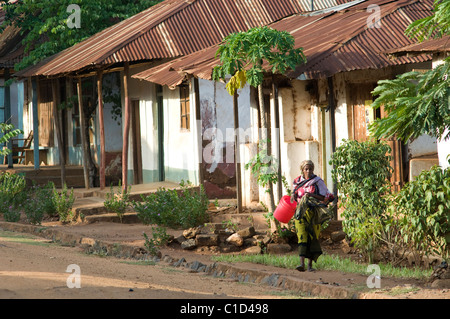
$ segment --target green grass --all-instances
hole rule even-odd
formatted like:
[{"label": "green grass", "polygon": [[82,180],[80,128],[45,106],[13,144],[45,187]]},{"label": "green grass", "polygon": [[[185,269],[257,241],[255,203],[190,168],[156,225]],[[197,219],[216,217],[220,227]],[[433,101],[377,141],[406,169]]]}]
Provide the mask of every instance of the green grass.
[{"label": "green grass", "polygon": [[[214,256],[213,259],[220,262],[248,262],[273,266],[290,269],[295,269],[299,262],[299,259],[297,255],[277,255],[263,254],[261,255],[226,255]],[[348,273],[353,273],[365,275],[370,274],[367,271],[368,264],[359,263],[351,260],[350,258],[344,258],[334,255],[323,254],[313,266],[318,270],[323,270],[338,271]],[[432,272],[431,268],[427,270],[416,267],[393,267],[392,265],[388,264],[379,263],[381,276],[400,278],[407,278],[424,279],[430,276]]]},{"label": "green grass", "polygon": [[34,237],[30,235],[30,236],[25,235],[18,233],[7,231],[0,230],[0,242],[13,242],[26,244],[33,245],[44,246],[48,246],[52,244],[52,243],[47,240],[44,240],[41,238]]}]

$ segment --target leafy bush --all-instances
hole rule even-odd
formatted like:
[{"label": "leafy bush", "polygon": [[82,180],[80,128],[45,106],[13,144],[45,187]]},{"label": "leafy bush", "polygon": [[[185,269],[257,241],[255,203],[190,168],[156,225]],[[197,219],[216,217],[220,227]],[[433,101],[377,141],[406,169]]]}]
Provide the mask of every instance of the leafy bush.
[{"label": "leafy bush", "polygon": [[141,196],[142,202],[133,202],[133,206],[139,217],[144,224],[152,224],[163,225],[174,228],[180,227],[185,228],[192,227],[204,224],[208,220],[207,209],[209,202],[203,187],[200,187],[200,192],[193,191],[191,183],[182,181],[180,184],[181,188],[180,190],[160,188],[154,193],[147,196]]},{"label": "leafy bush", "polygon": [[27,194],[27,198],[26,202],[23,206],[25,214],[29,223],[33,224],[41,224],[42,221],[45,215],[52,216],[57,215],[56,207],[53,200],[53,191],[55,186],[53,182],[49,182],[46,186],[33,186]]},{"label": "leafy bush", "polygon": [[164,227],[152,227],[152,238],[149,238],[147,234],[143,231],[143,235],[145,239],[145,243],[144,245],[146,249],[149,253],[151,255],[157,255],[159,248],[160,247],[167,244],[171,236],[166,233],[166,228]]},{"label": "leafy bush", "polygon": [[2,213],[5,220],[9,222],[15,222],[19,221],[20,217],[20,212],[21,206],[26,200],[26,191],[25,193],[26,183],[25,179],[22,175],[14,174],[7,172],[0,175],[0,213]]},{"label": "leafy bush", "polygon": [[406,184],[394,198],[393,209],[399,219],[401,227],[400,231],[404,241],[412,243],[414,248],[426,254],[435,253],[447,260],[450,255],[449,251],[450,243],[450,168],[444,170],[438,166],[433,166],[430,170],[424,171],[413,181]]},{"label": "leafy bush", "polygon": [[344,209],[343,214],[343,229],[355,244],[372,262],[375,250],[381,243],[379,235],[385,224],[389,219],[386,213],[387,206],[386,195],[390,187],[389,181],[392,171],[390,164],[390,148],[387,144],[370,141],[360,142],[353,140],[345,140],[343,144],[337,148],[330,162],[334,167],[332,173],[334,181],[337,183],[341,205]]},{"label": "leafy bush", "polygon": [[110,193],[106,193],[106,198],[104,203],[104,207],[109,211],[117,214],[122,223],[123,216],[126,210],[129,205],[129,194],[131,190],[131,185],[127,191],[123,191],[121,186],[121,182],[120,180],[118,186],[119,192],[115,195],[113,187],[111,184]]},{"label": "leafy bush", "polygon": [[73,204],[75,200],[73,193],[73,189],[69,192],[65,183],[60,193],[55,189],[53,189],[53,195],[52,199],[56,209],[56,213],[57,213],[61,222],[68,222],[74,219],[74,215],[72,211]]}]

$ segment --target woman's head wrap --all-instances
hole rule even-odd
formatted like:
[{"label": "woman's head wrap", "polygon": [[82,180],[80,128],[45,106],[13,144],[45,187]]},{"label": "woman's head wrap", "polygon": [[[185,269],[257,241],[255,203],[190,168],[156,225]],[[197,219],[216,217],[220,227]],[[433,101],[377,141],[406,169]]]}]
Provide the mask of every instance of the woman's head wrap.
[{"label": "woman's head wrap", "polygon": [[305,160],[301,162],[300,167],[302,173],[303,173],[303,169],[304,169],[306,165],[310,165],[311,166],[313,171],[314,171],[314,163],[310,160]]}]

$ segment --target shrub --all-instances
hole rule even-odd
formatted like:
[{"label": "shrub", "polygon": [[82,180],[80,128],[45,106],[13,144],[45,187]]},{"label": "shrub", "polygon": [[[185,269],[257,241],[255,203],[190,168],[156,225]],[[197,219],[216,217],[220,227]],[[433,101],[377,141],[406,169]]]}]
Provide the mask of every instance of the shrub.
[{"label": "shrub", "polygon": [[133,201],[133,206],[139,217],[144,224],[152,224],[163,225],[174,228],[180,227],[184,228],[193,227],[204,224],[208,220],[207,209],[209,202],[202,185],[199,192],[193,190],[190,183],[182,181],[180,184],[181,188],[180,190],[160,188],[154,193],[147,196],[141,196],[142,202],[137,202]]},{"label": "shrub", "polygon": [[448,260],[449,256],[450,240],[450,167],[444,170],[438,166],[434,166],[429,170],[423,171],[415,180],[406,184],[394,198],[393,209],[399,219],[401,227],[400,231],[404,241],[412,243],[415,249],[426,254],[435,253]]},{"label": "shrub", "polygon": [[73,189],[69,192],[65,183],[60,193],[55,189],[53,189],[53,195],[52,199],[55,206],[57,215],[58,215],[61,222],[68,222],[74,219],[74,215],[72,209],[73,204],[75,200],[73,193]]},{"label": "shrub", "polygon": [[26,191],[25,193],[26,183],[25,179],[22,175],[14,174],[7,172],[0,175],[0,213],[7,214],[3,217],[6,219],[15,214],[9,214],[14,210],[20,212],[19,208],[26,200]]},{"label": "shrub", "polygon": [[41,224],[42,221],[45,215],[52,216],[56,215],[57,213],[56,207],[53,198],[54,183],[50,181],[47,185],[43,186],[33,186],[28,193],[26,202],[23,206],[25,214],[29,223],[33,224]]},{"label": "shrub", "polygon": [[353,140],[345,140],[343,144],[337,148],[331,159],[330,164],[334,165],[332,176],[338,187],[340,204],[344,209],[343,214],[343,228],[352,241],[372,263],[375,250],[381,243],[380,231],[389,220],[386,210],[387,206],[386,195],[390,187],[390,178],[392,170],[390,166],[390,147],[384,143],[377,143],[372,141],[360,142]]},{"label": "shrub", "polygon": [[117,214],[122,223],[123,216],[126,210],[129,205],[129,194],[131,190],[131,186],[129,186],[127,191],[123,191],[121,186],[121,182],[120,180],[118,186],[119,192],[115,195],[114,190],[112,184],[110,188],[110,193],[106,193],[106,198],[104,203],[104,207],[109,211]]},{"label": "shrub", "polygon": [[149,238],[147,234],[143,231],[143,235],[145,239],[145,243],[144,245],[146,249],[149,253],[151,255],[157,255],[160,247],[166,245],[171,237],[166,232],[166,228],[164,227],[152,227],[152,238]]}]

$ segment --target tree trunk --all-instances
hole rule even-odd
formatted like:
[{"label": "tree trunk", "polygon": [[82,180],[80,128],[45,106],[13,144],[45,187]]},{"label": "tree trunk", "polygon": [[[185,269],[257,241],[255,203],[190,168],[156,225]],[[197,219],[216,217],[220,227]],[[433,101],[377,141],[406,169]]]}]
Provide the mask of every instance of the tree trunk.
[{"label": "tree trunk", "polygon": [[[259,144],[260,148],[260,152],[264,152],[268,156],[271,154],[268,145],[268,127],[265,115],[264,99],[263,92],[263,88],[261,83],[258,87],[258,96],[260,113],[261,125],[261,139]],[[268,187],[269,195],[269,199],[270,209],[272,213],[275,211],[276,207],[274,198],[273,185],[270,181]],[[276,220],[274,220],[276,229],[279,227],[279,222]],[[273,231],[273,225],[272,226]]]}]

